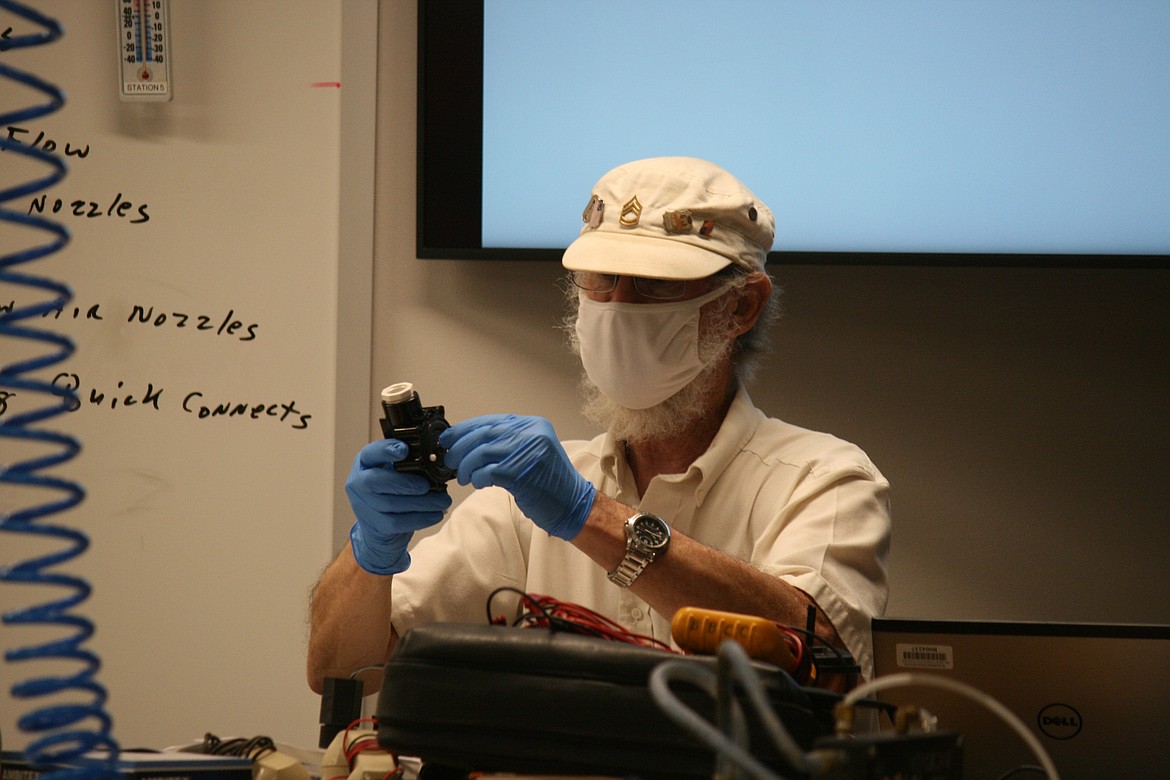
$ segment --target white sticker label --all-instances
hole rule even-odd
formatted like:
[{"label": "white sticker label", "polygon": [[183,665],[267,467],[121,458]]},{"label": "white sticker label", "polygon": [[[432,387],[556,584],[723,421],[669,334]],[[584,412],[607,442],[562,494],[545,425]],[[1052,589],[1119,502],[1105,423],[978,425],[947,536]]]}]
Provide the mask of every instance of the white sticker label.
[{"label": "white sticker label", "polygon": [[941,645],[913,644],[896,644],[896,661],[899,668],[914,669],[953,669],[953,654],[951,646]]}]

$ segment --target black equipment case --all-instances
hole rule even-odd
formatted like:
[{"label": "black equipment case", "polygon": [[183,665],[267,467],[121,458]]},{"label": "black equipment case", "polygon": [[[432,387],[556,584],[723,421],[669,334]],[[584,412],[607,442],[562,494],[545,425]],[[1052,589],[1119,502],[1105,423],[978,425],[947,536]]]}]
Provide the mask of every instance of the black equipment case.
[{"label": "black equipment case", "polygon": [[[661,650],[548,629],[437,623],[405,632],[389,661],[376,710],[379,744],[400,755],[420,757],[425,764],[469,771],[659,777],[709,777],[714,767],[714,752],[670,720],[657,706],[648,689],[649,674],[660,663],[674,658],[716,669],[716,658],[678,655]],[[797,742],[807,751],[817,737],[832,733],[831,709],[838,695],[798,686],[784,671],[769,665],[756,665],[774,709]],[[762,731],[750,706],[746,708],[752,735],[750,750],[757,758],[781,771],[789,769]],[[715,703],[691,684],[674,684],[671,691],[709,721],[714,718]]]}]

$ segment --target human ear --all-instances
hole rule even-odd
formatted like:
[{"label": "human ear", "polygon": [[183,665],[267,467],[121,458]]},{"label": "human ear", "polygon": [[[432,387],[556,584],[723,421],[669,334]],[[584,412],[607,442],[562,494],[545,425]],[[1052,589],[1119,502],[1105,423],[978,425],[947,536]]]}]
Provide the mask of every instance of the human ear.
[{"label": "human ear", "polygon": [[772,285],[770,277],[765,273],[757,271],[749,275],[748,280],[742,289],[734,310],[731,314],[731,322],[736,336],[741,335],[752,328],[762,313],[772,293]]}]

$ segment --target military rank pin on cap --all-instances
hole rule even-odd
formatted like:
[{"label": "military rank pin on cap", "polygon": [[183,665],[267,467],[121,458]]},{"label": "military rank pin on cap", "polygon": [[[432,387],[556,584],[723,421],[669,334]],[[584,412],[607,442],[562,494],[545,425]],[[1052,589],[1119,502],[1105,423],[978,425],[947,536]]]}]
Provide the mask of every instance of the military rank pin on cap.
[{"label": "military rank pin on cap", "polygon": [[774,215],[742,182],[719,166],[701,159],[685,157],[662,157],[634,161],[610,170],[597,182],[583,211],[581,232],[565,251],[562,262],[567,269],[659,278],[693,279],[708,276],[732,264],[752,270],[762,270],[775,235]]}]

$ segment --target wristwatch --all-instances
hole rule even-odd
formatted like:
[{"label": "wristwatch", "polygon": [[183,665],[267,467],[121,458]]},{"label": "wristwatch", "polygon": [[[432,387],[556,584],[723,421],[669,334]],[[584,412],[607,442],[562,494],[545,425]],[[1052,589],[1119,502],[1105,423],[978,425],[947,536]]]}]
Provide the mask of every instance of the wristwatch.
[{"label": "wristwatch", "polygon": [[629,587],[650,563],[666,552],[670,542],[670,528],[662,518],[646,512],[639,512],[628,519],[625,524],[626,550],[624,558],[614,570],[608,573],[609,580],[623,588]]}]

